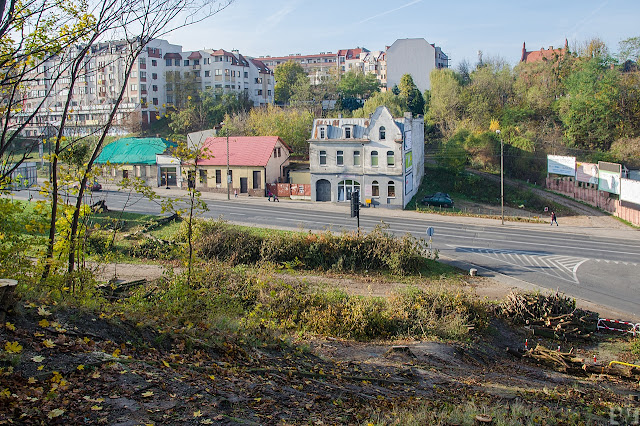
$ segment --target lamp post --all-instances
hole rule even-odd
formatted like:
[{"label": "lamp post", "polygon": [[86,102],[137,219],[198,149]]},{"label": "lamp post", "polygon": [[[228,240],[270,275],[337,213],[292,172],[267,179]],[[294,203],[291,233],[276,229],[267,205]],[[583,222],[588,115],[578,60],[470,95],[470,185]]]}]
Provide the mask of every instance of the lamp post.
[{"label": "lamp post", "polygon": [[[225,129],[226,143],[226,149],[227,171],[226,175],[227,185],[227,199],[230,200],[230,182],[230,178],[229,145],[229,138],[228,129]],[[219,126],[214,126],[217,131],[222,129],[225,123],[224,122],[220,122]]]},{"label": "lamp post", "polygon": [[500,130],[498,129],[496,133],[500,140],[500,146],[501,150],[500,155],[500,164],[501,186],[501,222],[504,226],[504,165],[503,144],[503,140],[500,135]]}]

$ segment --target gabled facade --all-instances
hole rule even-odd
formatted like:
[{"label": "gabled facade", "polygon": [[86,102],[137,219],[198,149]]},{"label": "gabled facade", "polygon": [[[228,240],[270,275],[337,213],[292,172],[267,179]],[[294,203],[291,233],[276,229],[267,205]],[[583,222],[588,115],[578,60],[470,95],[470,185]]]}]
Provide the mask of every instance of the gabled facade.
[{"label": "gabled facade", "polygon": [[554,49],[552,45],[547,49],[542,48],[537,51],[527,51],[524,41],[523,44],[520,62],[531,63],[550,60],[561,57],[569,52],[568,44],[568,40],[565,38],[565,44],[563,48],[558,48]]},{"label": "gabled facade", "polygon": [[[202,146],[203,153],[206,153],[206,158],[198,161],[198,176],[195,187],[202,191],[217,192],[227,192],[228,185],[230,191],[253,196],[265,196],[266,183],[273,183],[284,182],[284,168],[289,165],[290,149],[278,136],[261,136],[257,137],[229,137],[227,143],[227,137],[211,137],[206,139]],[[229,165],[229,178],[225,178],[227,174],[227,161]]]},{"label": "gabled facade", "polygon": [[360,202],[370,200],[371,205],[393,208],[404,208],[416,193],[424,173],[424,121],[422,116],[412,117],[411,113],[407,113],[401,118],[393,118],[386,107],[381,106],[368,118],[336,118],[318,119],[314,121],[311,138],[308,140],[309,148],[311,183],[311,197],[313,201],[349,202],[354,191],[360,191]]}]

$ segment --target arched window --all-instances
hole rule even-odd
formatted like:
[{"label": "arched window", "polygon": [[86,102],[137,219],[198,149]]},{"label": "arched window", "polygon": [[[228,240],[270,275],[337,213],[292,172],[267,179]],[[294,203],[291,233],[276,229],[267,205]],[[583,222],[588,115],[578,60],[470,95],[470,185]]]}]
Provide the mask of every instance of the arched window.
[{"label": "arched window", "polygon": [[386,138],[386,130],[384,126],[381,126],[379,129],[379,140],[385,140]]},{"label": "arched window", "polygon": [[395,164],[394,151],[387,151],[387,166],[393,167]]},{"label": "arched window", "polygon": [[378,181],[375,181],[375,179],[372,183],[372,196],[377,197],[379,197],[379,186]]},{"label": "arched window", "polygon": [[373,167],[377,167],[378,165],[378,151],[372,151],[371,154],[371,166]]},{"label": "arched window", "polygon": [[394,181],[389,181],[388,183],[388,187],[387,191],[388,197],[392,197],[391,198],[396,196],[395,191],[395,185]]}]

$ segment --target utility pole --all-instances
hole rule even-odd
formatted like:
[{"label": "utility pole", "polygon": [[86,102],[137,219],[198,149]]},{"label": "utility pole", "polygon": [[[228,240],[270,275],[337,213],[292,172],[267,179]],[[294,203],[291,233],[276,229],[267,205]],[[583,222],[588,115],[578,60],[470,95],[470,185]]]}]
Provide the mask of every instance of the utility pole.
[{"label": "utility pole", "polygon": [[501,220],[503,226],[504,224],[504,157],[503,153],[504,149],[503,144],[503,140],[500,134],[499,128],[496,132],[500,140],[501,153],[500,156],[500,163],[501,185]]},{"label": "utility pole", "polygon": [[225,129],[226,139],[226,146],[227,166],[227,199],[230,200],[230,187],[231,181],[229,163],[229,138],[228,129]]}]

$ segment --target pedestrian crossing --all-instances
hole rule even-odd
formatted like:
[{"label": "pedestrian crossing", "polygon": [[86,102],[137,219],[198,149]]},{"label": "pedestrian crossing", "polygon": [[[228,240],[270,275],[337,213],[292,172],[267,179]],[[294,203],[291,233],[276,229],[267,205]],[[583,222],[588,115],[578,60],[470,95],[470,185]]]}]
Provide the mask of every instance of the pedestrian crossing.
[{"label": "pedestrian crossing", "polygon": [[557,255],[551,255],[541,252],[522,250],[497,249],[473,247],[456,247],[456,252],[469,253],[476,254],[481,256],[498,260],[503,263],[532,271],[533,272],[540,273],[574,284],[579,284],[577,273],[578,268],[589,259],[581,257]]}]

